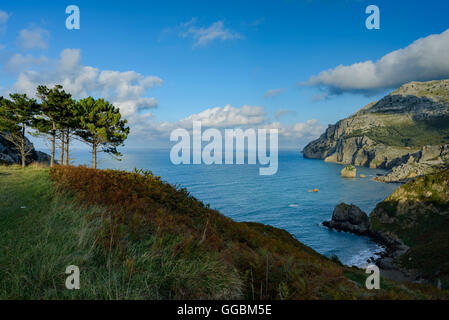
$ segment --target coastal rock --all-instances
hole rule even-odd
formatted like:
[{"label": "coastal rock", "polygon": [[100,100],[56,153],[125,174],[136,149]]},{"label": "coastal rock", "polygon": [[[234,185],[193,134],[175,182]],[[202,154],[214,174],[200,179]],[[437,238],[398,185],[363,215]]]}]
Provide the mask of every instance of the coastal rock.
[{"label": "coastal rock", "polygon": [[324,221],[323,225],[331,229],[347,232],[363,236],[367,236],[377,243],[384,247],[384,251],[380,253],[380,257],[376,258],[373,257],[369,259],[384,270],[392,270],[406,277],[410,277],[411,273],[410,270],[403,269],[396,264],[396,259],[408,251],[409,247],[405,245],[397,235],[388,231],[380,230],[373,228],[368,215],[355,205],[349,205],[342,203],[335,207],[331,221]]},{"label": "coastal rock", "polygon": [[351,178],[355,178],[357,173],[357,171],[355,167],[351,165],[350,165],[348,166],[347,166],[341,170],[341,175],[342,177]]},{"label": "coastal rock", "polygon": [[[22,161],[19,153],[15,148],[13,144],[4,138],[2,133],[0,131],[0,164],[4,164],[9,165],[14,164],[18,164]],[[27,164],[34,162],[44,163],[49,164],[50,162],[50,157],[48,154],[35,150],[33,145],[26,137],[25,143],[31,146],[31,152],[27,159]]]},{"label": "coastal rock", "polygon": [[398,163],[401,163],[394,167],[385,174],[381,176],[374,178],[376,181],[392,183],[404,183],[421,176],[446,169],[449,158],[449,144],[440,146],[425,146],[418,152],[404,156]]},{"label": "coastal rock", "polygon": [[343,231],[357,234],[362,235],[366,235],[370,234],[370,230],[369,219],[366,213],[364,212],[358,207],[354,205],[350,205],[342,203],[337,205],[333,212],[332,217],[330,221],[324,221],[323,225],[329,228],[334,229],[338,231]]}]

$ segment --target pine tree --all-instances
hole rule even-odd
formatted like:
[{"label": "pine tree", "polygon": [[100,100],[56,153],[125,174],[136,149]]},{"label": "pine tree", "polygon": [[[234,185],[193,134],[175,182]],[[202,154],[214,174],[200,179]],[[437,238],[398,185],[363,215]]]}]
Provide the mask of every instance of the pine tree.
[{"label": "pine tree", "polygon": [[61,85],[55,85],[54,88],[50,89],[45,86],[41,85],[37,89],[37,96],[42,100],[41,111],[41,117],[38,118],[36,122],[36,128],[42,133],[49,135],[51,140],[51,160],[50,165],[53,166],[55,161],[56,140],[58,137],[61,141],[61,164],[63,164],[64,157],[65,135],[65,129],[64,124],[67,118],[70,114],[68,110],[73,102],[69,93],[66,93]]},{"label": "pine tree", "polygon": [[117,151],[117,147],[122,146],[129,133],[129,127],[126,126],[127,121],[121,118],[121,115],[118,109],[108,102],[102,99],[95,100],[94,98],[90,97],[80,100],[77,104],[77,110],[82,130],[78,131],[77,134],[83,141],[92,147],[92,167],[96,169],[97,161],[97,152],[105,152],[119,158],[122,154]]},{"label": "pine tree", "polygon": [[25,167],[27,156],[31,154],[33,148],[31,144],[26,141],[25,133],[28,126],[32,126],[33,122],[33,118],[40,108],[36,101],[36,100],[28,98],[26,94],[20,94],[16,93],[10,95],[11,100],[3,98],[1,99],[0,110],[0,128],[3,132],[4,138],[11,142],[20,154],[22,167]]},{"label": "pine tree", "polygon": [[72,139],[77,133],[81,128],[79,111],[77,108],[76,101],[72,99],[68,105],[67,103],[66,109],[66,113],[64,114],[64,118],[60,125],[63,127],[64,134],[65,154],[65,165],[70,165],[70,143]]}]

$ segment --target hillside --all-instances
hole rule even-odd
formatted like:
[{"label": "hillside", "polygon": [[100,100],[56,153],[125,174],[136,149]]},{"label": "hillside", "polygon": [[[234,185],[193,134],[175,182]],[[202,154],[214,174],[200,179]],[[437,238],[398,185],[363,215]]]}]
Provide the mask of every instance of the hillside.
[{"label": "hillside", "polygon": [[371,229],[375,232],[399,239],[409,248],[404,254],[396,256],[393,262],[397,267],[409,270],[414,276],[425,278],[437,284],[438,280],[442,281],[442,287],[449,288],[449,170],[418,178],[401,186],[390,196],[376,206],[370,216]]},{"label": "hillside", "polygon": [[379,203],[369,216],[355,205],[342,203],[335,208],[330,221],[324,221],[323,225],[331,229],[367,236],[387,248],[376,262],[383,270],[393,270],[394,274],[400,273],[411,281],[424,280],[442,288],[449,289],[449,170],[441,172],[419,177],[399,187],[388,197],[383,201]]},{"label": "hillside", "polygon": [[406,84],[378,101],[369,104],[351,116],[329,126],[327,130],[316,140],[308,144],[303,151],[304,156],[308,158],[324,159],[325,161],[369,167],[373,168],[396,169],[393,173],[379,180],[387,182],[405,181],[409,178],[426,174],[447,167],[449,159],[449,80],[440,80],[425,82],[413,82]]},{"label": "hillside", "polygon": [[[12,167],[0,167],[0,201],[2,205],[0,212],[0,273],[0,299],[181,299],[230,299],[235,298],[258,299],[448,299],[448,293],[425,285],[396,283],[382,278],[380,290],[367,290],[364,286],[366,275],[361,269],[344,267],[338,262],[330,260],[297,241],[288,232],[256,223],[237,223],[204,205],[182,189],[176,189],[148,172],[125,172],[88,169],[83,167],[29,168],[22,170]],[[79,265],[81,272],[81,289],[72,291],[64,289],[66,265]]]}]

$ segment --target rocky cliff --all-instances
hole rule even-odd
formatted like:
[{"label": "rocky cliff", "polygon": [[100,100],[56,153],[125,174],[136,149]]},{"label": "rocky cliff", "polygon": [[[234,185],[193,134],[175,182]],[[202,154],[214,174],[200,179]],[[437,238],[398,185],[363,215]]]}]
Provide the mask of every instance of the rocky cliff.
[{"label": "rocky cliff", "polygon": [[386,247],[386,252],[376,262],[382,269],[393,269],[400,270],[410,278],[415,280],[424,279],[444,288],[449,288],[449,169],[417,178],[401,186],[390,196],[378,204],[369,217],[357,207],[353,205],[341,204],[336,207],[330,221],[326,221],[322,224],[332,229],[368,236]]},{"label": "rocky cliff", "polygon": [[324,159],[325,161],[392,170],[390,174],[378,180],[388,182],[406,181],[411,178],[432,172],[447,167],[449,160],[449,80],[440,80],[427,82],[413,82],[406,84],[378,101],[369,104],[351,116],[329,126],[327,130],[316,140],[310,143],[304,148],[303,153],[306,158]]},{"label": "rocky cliff", "polygon": [[449,286],[449,170],[440,172],[417,178],[400,187],[386,199],[377,205],[369,217],[372,230],[382,234],[389,234],[397,237],[410,249],[395,258],[393,262],[398,266],[412,271],[420,277],[437,282],[442,280],[444,288]]},{"label": "rocky cliff", "polygon": [[[0,164],[5,164],[9,165],[14,164],[18,164],[21,162],[21,158],[19,152],[15,149],[13,144],[4,138],[0,131]],[[27,163],[37,162],[42,163],[50,163],[50,156],[45,153],[35,150],[31,142],[27,138],[25,143],[29,144],[32,149],[31,154],[27,158]]]}]

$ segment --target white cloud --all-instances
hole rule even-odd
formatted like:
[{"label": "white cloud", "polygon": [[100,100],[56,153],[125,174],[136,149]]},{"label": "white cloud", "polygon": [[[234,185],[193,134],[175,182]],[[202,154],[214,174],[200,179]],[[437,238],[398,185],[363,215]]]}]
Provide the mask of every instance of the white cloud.
[{"label": "white cloud", "polygon": [[6,30],[7,22],[10,17],[10,13],[9,15],[7,12],[0,10],[0,34],[5,32]]},{"label": "white cloud", "polygon": [[120,108],[123,115],[127,116],[157,106],[156,98],[146,97],[147,91],[157,85],[162,85],[162,79],[154,76],[145,76],[134,71],[128,71],[124,72],[108,70],[100,70],[94,67],[81,65],[81,51],[78,49],[66,49],[61,52],[60,59],[53,63],[50,67],[40,71],[32,70],[24,71],[20,73],[12,89],[19,92],[24,92],[34,97],[36,88],[40,84],[51,86],[56,84],[60,84],[76,98],[84,98],[90,95],[95,96],[101,96]]},{"label": "white cloud", "polygon": [[8,60],[5,66],[5,69],[9,72],[18,72],[22,70],[26,69],[30,67],[43,65],[44,64],[48,62],[48,59],[44,56],[42,56],[36,57],[30,54],[23,55],[19,53],[16,53]]},{"label": "white cloud", "polygon": [[302,122],[294,124],[291,129],[291,133],[294,137],[301,138],[313,139],[317,137],[322,134],[325,129],[325,126],[320,125],[317,119],[311,119],[304,122]]},{"label": "white cloud", "polygon": [[281,88],[278,89],[271,89],[267,90],[267,91],[264,96],[266,98],[274,97],[280,94],[285,90]]},{"label": "white cloud", "polygon": [[210,108],[181,120],[180,123],[186,123],[191,126],[192,121],[201,121],[203,126],[223,128],[226,127],[247,126],[252,125],[260,125],[266,121],[266,115],[263,107],[245,105],[240,108],[236,108],[229,105],[224,106],[226,107],[220,107]]},{"label": "white cloud", "polygon": [[210,108],[196,114],[191,115],[178,121],[170,122],[157,122],[152,115],[147,115],[146,117],[132,118],[130,122],[134,123],[132,127],[132,135],[139,136],[160,146],[168,146],[170,134],[174,129],[183,128],[192,131],[192,121],[201,121],[202,128],[213,127],[221,130],[235,128],[274,129],[278,129],[279,135],[279,142],[281,146],[303,146],[311,140],[316,138],[325,130],[325,126],[320,125],[316,119],[313,119],[289,125],[285,125],[279,122],[271,122],[263,107],[245,105],[239,108],[227,105],[223,107]]},{"label": "white cloud", "polygon": [[215,40],[221,40],[221,41],[237,39],[241,39],[244,37],[238,33],[225,28],[223,21],[217,21],[208,27],[199,27],[195,26],[196,20],[195,18],[186,23],[182,24],[181,29],[183,30],[179,33],[182,38],[192,37],[194,41],[194,46],[205,46],[209,44]]},{"label": "white cloud", "polygon": [[387,89],[397,87],[407,82],[414,81],[423,81],[447,78],[449,77],[449,60],[446,53],[449,52],[449,29],[442,33],[431,35],[417,40],[405,48],[394,51],[384,56],[379,60],[374,62],[370,60],[353,64],[348,66],[340,65],[333,69],[323,71],[317,75],[313,76],[306,82],[301,85],[314,86],[324,89],[331,94],[337,94],[345,92],[352,92],[368,94]]},{"label": "white cloud", "polygon": [[35,48],[40,49],[48,49],[48,39],[50,34],[47,30],[37,27],[32,27],[30,28],[21,30],[17,39],[17,45],[23,50],[27,50]]}]

